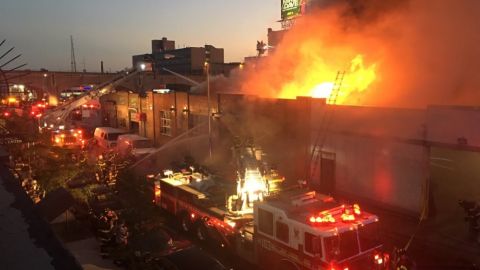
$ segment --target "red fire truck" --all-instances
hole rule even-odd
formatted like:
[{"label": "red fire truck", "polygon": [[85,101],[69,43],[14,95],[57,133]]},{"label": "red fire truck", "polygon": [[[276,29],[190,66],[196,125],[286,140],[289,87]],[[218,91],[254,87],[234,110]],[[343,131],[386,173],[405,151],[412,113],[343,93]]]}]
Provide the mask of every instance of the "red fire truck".
[{"label": "red fire truck", "polygon": [[237,178],[237,194],[228,196],[228,191],[216,184],[211,175],[195,172],[193,168],[177,173],[166,171],[159,177],[150,176],[151,180],[154,184],[154,202],[159,206],[176,217],[185,232],[193,232],[201,241],[216,242],[232,251],[249,262],[259,265],[261,269],[283,269],[287,270],[304,269],[346,270],[365,269],[385,269],[389,258],[381,253],[382,245],[378,240],[378,216],[363,211],[358,204],[340,204],[331,197],[298,187],[280,191],[277,184],[283,182],[276,173],[263,170],[253,170],[249,162],[245,168],[245,172]]},{"label": "red fire truck", "polygon": [[51,136],[52,145],[54,146],[66,148],[83,148],[85,145],[85,140],[83,135],[83,131],[80,129],[71,129],[69,130],[58,130],[52,131]]},{"label": "red fire truck", "polygon": [[317,194],[313,191],[306,192],[299,190],[290,190],[282,193],[275,197],[256,203],[254,221],[254,242],[257,258],[261,258],[260,262],[267,262],[267,266],[269,262],[279,262],[279,269],[317,269],[340,270],[371,269],[386,269],[388,257],[381,252],[382,245],[379,241],[378,232],[378,216],[362,211],[358,204],[340,204],[329,196]]}]

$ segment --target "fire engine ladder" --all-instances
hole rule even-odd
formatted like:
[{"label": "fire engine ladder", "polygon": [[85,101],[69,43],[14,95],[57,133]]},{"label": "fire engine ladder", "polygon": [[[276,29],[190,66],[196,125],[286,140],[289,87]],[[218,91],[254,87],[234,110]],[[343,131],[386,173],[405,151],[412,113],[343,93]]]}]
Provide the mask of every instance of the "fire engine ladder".
[{"label": "fire engine ladder", "polygon": [[123,72],[117,76],[103,83],[96,86],[89,92],[52,110],[48,112],[40,119],[40,123],[54,123],[57,125],[64,125],[66,119],[72,110],[92,100],[113,92],[115,87],[127,79],[136,75],[140,72],[134,69],[129,71]]},{"label": "fire engine ladder", "polygon": [[[306,165],[307,166],[307,181],[311,182],[318,168],[322,154],[322,149],[328,134],[328,130],[331,124],[336,106],[334,106],[330,109],[325,105],[323,116],[321,120],[317,136],[315,142],[311,151],[310,159]],[[345,76],[345,71],[338,71],[330,94],[326,101],[327,105],[335,105]],[[308,169],[311,165],[312,166],[309,171]]]}]

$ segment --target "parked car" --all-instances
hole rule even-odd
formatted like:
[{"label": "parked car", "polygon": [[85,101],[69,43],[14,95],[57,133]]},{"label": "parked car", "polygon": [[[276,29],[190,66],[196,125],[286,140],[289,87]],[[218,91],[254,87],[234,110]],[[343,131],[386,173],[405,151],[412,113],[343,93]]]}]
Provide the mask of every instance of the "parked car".
[{"label": "parked car", "polygon": [[134,134],[126,134],[118,136],[116,149],[120,155],[126,156],[130,154],[135,158],[138,159],[155,151],[155,148],[153,147],[153,143],[150,139]]},{"label": "parked car", "polygon": [[118,137],[123,134],[127,134],[127,131],[120,129],[109,127],[97,127],[94,132],[94,139],[96,143],[99,147],[104,149],[107,150],[116,147]]}]

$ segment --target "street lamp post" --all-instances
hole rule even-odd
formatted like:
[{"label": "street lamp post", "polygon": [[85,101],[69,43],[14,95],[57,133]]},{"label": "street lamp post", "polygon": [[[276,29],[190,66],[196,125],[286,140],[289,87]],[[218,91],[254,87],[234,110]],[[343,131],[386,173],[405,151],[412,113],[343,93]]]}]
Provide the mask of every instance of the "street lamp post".
[{"label": "street lamp post", "polygon": [[45,97],[46,87],[47,89],[46,85],[46,82],[48,75],[49,74],[45,73],[43,75],[42,91],[42,96]]},{"label": "street lamp post", "polygon": [[209,156],[211,159],[212,155],[212,147],[211,128],[211,110],[210,91],[210,84],[209,67],[209,63],[207,62],[205,62],[206,72],[207,92],[207,108],[208,126],[208,130],[209,150]]}]

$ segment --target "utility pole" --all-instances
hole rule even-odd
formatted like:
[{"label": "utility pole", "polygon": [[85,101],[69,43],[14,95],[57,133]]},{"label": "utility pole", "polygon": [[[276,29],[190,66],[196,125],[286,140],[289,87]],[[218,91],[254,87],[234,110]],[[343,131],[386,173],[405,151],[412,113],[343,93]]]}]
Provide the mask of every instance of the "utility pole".
[{"label": "utility pole", "polygon": [[208,126],[208,130],[209,150],[209,157],[212,158],[212,145],[211,126],[211,110],[210,91],[210,83],[209,66],[210,66],[208,62],[205,62],[207,82],[207,104],[208,110],[207,108]]},{"label": "utility pole", "polygon": [[83,62],[82,60],[83,67],[83,71],[85,74],[86,70],[86,64],[85,57],[83,57]]},{"label": "utility pole", "polygon": [[75,51],[74,48],[73,36],[71,35],[70,35],[71,47],[71,72],[75,72],[77,71],[76,68]]}]

